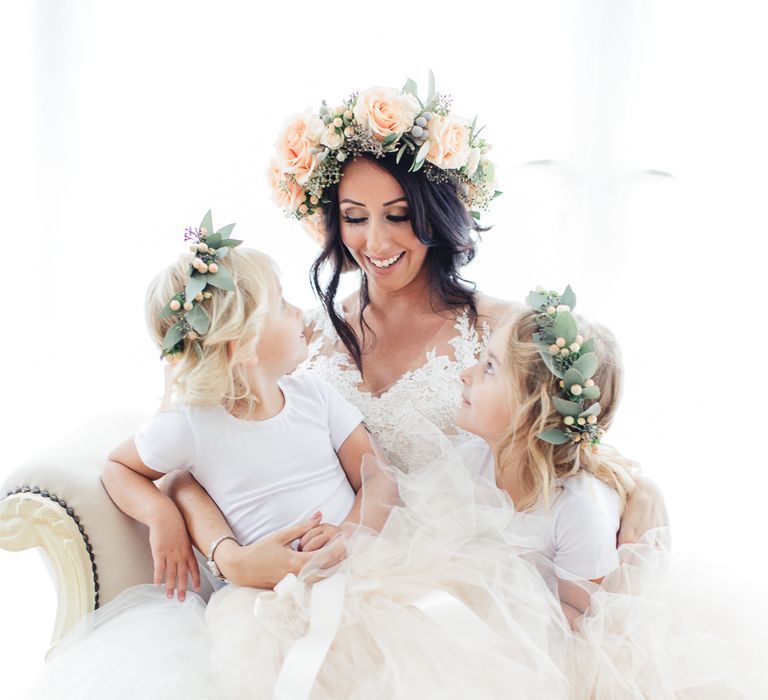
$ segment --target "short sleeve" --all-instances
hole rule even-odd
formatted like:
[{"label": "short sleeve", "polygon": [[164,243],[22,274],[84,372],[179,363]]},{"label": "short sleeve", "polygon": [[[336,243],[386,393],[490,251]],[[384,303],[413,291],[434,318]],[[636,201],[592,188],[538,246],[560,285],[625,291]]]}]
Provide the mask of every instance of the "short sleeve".
[{"label": "short sleeve", "polygon": [[134,441],[140,458],[147,466],[156,471],[165,473],[179,469],[188,469],[193,462],[194,446],[193,437],[188,418],[182,410],[176,409],[158,412],[148,421],[139,428],[134,437]]},{"label": "short sleeve", "polygon": [[616,538],[620,519],[618,494],[607,485],[593,477],[575,477],[568,479],[579,479],[578,487],[572,489],[564,486],[564,500],[555,523],[555,549],[554,562],[559,576],[564,579],[596,579],[602,577],[619,566]]},{"label": "short sleeve", "polygon": [[334,451],[338,451],[349,436],[363,420],[363,416],[361,412],[341,395],[337,389],[325,381],[316,380],[325,404],[327,413],[329,433]]}]

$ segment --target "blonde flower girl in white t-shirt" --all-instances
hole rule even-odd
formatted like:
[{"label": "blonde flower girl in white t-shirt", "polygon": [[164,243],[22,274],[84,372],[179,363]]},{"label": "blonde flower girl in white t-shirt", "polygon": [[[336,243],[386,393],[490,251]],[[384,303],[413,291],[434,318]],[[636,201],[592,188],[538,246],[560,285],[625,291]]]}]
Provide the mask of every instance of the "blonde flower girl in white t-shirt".
[{"label": "blonde flower girl in white t-shirt", "polygon": [[486,460],[482,474],[509,495],[520,517],[511,526],[519,532],[536,532],[542,552],[551,563],[560,605],[574,632],[569,674],[572,697],[611,700],[627,698],[682,698],[711,699],[768,697],[768,674],[759,658],[768,658],[768,618],[763,602],[724,597],[718,587],[671,566],[669,528],[648,531],[638,544],[616,546],[620,517],[632,485],[633,462],[600,441],[616,415],[623,381],[620,350],[612,334],[604,327],[574,316],[575,295],[569,287],[563,295],[538,289],[528,295],[529,310],[514,315],[496,331],[479,363],[462,373],[464,388],[457,424],[482,437],[492,448],[494,460]]}]

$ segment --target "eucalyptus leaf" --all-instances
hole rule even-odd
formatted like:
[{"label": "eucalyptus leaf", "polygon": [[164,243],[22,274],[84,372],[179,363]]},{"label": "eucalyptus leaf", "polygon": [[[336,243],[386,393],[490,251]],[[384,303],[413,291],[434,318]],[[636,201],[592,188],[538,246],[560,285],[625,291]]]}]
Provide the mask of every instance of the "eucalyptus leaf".
[{"label": "eucalyptus leaf", "polygon": [[435,80],[433,72],[430,68],[428,74],[428,80],[427,103],[431,102],[435,96]]},{"label": "eucalyptus leaf", "polygon": [[236,224],[235,223],[231,223],[220,228],[216,233],[220,235],[222,239],[230,238],[229,237]]},{"label": "eucalyptus leaf", "polygon": [[207,273],[207,282],[210,284],[226,291],[234,291],[236,287],[229,271],[226,267],[220,265],[216,273]]},{"label": "eucalyptus leaf", "polygon": [[425,162],[425,160],[414,160],[414,161],[410,169],[410,172],[418,172],[423,166]]},{"label": "eucalyptus leaf", "polygon": [[165,352],[170,351],[184,336],[183,326],[180,321],[169,328],[164,337],[162,346],[162,350]]},{"label": "eucalyptus leaf", "polygon": [[570,437],[565,431],[557,429],[549,429],[537,435],[538,438],[551,444],[558,445],[563,444],[569,441]]},{"label": "eucalyptus leaf", "polygon": [[599,398],[600,394],[600,390],[598,386],[593,386],[589,387],[584,387],[581,396],[582,399],[587,400],[591,400]]},{"label": "eucalyptus leaf", "polygon": [[212,234],[214,231],[212,221],[212,213],[209,209],[203,218],[200,227],[201,229],[205,228],[207,230],[208,234]]},{"label": "eucalyptus leaf", "polygon": [[581,412],[580,402],[574,402],[563,399],[559,397],[553,397],[554,404],[557,410],[561,415],[577,417]]},{"label": "eucalyptus leaf", "polygon": [[202,348],[199,342],[195,341],[193,344],[193,347],[198,360],[201,361],[203,360],[203,353]]},{"label": "eucalyptus leaf", "polygon": [[598,365],[598,361],[597,356],[592,352],[581,355],[577,361],[573,364],[573,368],[579,370],[586,380],[592,377],[597,369]]},{"label": "eucalyptus leaf", "polygon": [[492,199],[494,199],[503,194],[503,192],[501,191],[495,190]]},{"label": "eucalyptus leaf", "polygon": [[404,142],[400,149],[399,150],[396,157],[396,163],[398,163],[399,164],[402,157],[404,153],[408,147],[408,142]]},{"label": "eucalyptus leaf", "polygon": [[226,247],[221,247],[217,249],[216,254],[215,254],[217,259],[221,260],[225,258],[229,253],[230,248]]},{"label": "eucalyptus leaf", "polygon": [[169,305],[166,305],[158,315],[161,318],[165,318],[173,316],[180,313],[172,310]]},{"label": "eucalyptus leaf", "polygon": [[568,285],[562,295],[560,295],[560,302],[568,306],[573,310],[576,304],[576,297],[570,285]]},{"label": "eucalyptus leaf", "polygon": [[589,339],[584,342],[581,345],[580,353],[583,355],[589,353],[593,352],[593,347],[594,343],[593,339]]},{"label": "eucalyptus leaf", "polygon": [[565,373],[563,378],[565,384],[565,388],[569,390],[573,384],[578,384],[583,387],[585,383],[586,379],[577,368],[571,367]]},{"label": "eucalyptus leaf", "polygon": [[206,237],[205,242],[209,247],[214,248],[218,248],[221,244],[222,240],[222,236],[218,232],[210,234]]},{"label": "eucalyptus leaf", "polygon": [[531,291],[526,298],[526,303],[535,309],[539,310],[546,306],[547,302],[547,298],[544,294],[533,291]]},{"label": "eucalyptus leaf", "polygon": [[422,161],[426,158],[428,153],[430,149],[430,144],[429,139],[423,143],[414,159],[418,161]]},{"label": "eucalyptus leaf", "polygon": [[402,89],[402,93],[410,93],[418,98],[418,91],[416,83],[412,79],[408,78],[406,82]]},{"label": "eucalyptus leaf", "polygon": [[571,313],[567,311],[563,311],[558,314],[553,325],[553,331],[556,337],[563,337],[566,342],[566,347],[575,341],[574,340],[577,334],[577,324]]},{"label": "eucalyptus leaf", "polygon": [[191,310],[186,313],[185,317],[187,321],[198,334],[203,335],[208,332],[210,325],[210,319],[206,311],[201,304],[196,303]]},{"label": "eucalyptus leaf", "polygon": [[550,371],[554,374],[558,374],[557,370],[554,364],[553,356],[549,353],[548,349],[540,349],[539,353],[543,361]]},{"label": "eucalyptus leaf", "polygon": [[386,147],[395,141],[396,141],[399,135],[397,132],[393,132],[386,136],[384,140],[382,145]]},{"label": "eucalyptus leaf", "polygon": [[231,248],[239,246],[243,241],[229,238],[225,239],[224,238],[216,248],[226,247]]},{"label": "eucalyptus leaf", "polygon": [[185,289],[185,299],[191,301],[200,292],[206,287],[206,275],[195,272],[188,280]]},{"label": "eucalyptus leaf", "polygon": [[601,407],[599,403],[594,403],[588,408],[579,414],[579,417],[587,417],[593,415],[597,415],[601,412]]},{"label": "eucalyptus leaf", "polygon": [[481,215],[480,212],[474,210],[470,212],[472,217],[476,220],[480,220],[481,219]]}]

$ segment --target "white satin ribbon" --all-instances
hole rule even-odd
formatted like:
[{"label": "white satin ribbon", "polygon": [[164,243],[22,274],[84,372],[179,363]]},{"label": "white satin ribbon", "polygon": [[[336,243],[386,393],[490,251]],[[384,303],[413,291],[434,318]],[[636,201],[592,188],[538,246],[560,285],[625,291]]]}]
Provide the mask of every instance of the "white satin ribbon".
[{"label": "white satin ribbon", "polygon": [[[307,700],[326,655],[337,634],[341,621],[347,582],[345,574],[336,574],[314,584],[311,592],[309,629],[306,635],[297,640],[289,650],[278,675],[273,692],[273,700]],[[504,644],[504,640],[468,606],[447,591],[432,589],[412,601],[402,603],[417,608],[446,635],[460,640],[463,644],[481,648],[487,648]],[[274,589],[279,596],[292,595],[298,598],[305,586],[290,573]],[[359,586],[367,592],[374,591],[370,585]],[[377,584],[376,590],[382,593],[382,588]]]},{"label": "white satin ribbon", "polygon": [[[309,697],[314,682],[327,653],[335,637],[341,621],[346,588],[346,578],[344,574],[337,574],[314,583],[311,592],[309,631],[294,643],[288,652],[277,677],[272,696],[274,700],[297,700]],[[275,588],[279,596],[292,592],[295,587],[303,585],[294,577],[292,581],[283,579]]]}]

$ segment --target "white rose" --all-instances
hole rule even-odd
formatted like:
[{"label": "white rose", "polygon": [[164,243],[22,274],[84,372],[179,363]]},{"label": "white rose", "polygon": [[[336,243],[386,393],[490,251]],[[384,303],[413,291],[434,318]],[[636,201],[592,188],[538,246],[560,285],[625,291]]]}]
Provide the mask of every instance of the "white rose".
[{"label": "white rose", "polygon": [[470,153],[469,140],[469,130],[466,121],[459,117],[450,115],[445,116],[435,115],[429,123],[430,145],[426,158],[429,162],[443,169],[457,169],[467,164]]},{"label": "white rose", "polygon": [[329,124],[324,130],[320,139],[320,143],[332,150],[336,150],[341,147],[344,141],[344,137],[343,134],[339,134],[333,124]]}]

